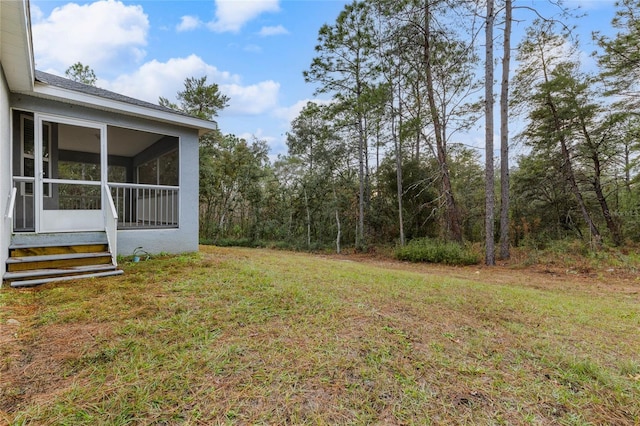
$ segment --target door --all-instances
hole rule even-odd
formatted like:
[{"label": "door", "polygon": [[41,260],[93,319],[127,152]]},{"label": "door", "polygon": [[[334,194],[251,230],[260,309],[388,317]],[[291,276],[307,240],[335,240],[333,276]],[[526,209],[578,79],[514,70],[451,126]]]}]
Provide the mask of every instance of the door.
[{"label": "door", "polygon": [[102,189],[106,182],[106,128],[103,124],[35,114],[36,157],[40,160],[36,161],[36,196],[38,219],[37,232],[43,233],[52,232],[67,232],[104,230]]}]

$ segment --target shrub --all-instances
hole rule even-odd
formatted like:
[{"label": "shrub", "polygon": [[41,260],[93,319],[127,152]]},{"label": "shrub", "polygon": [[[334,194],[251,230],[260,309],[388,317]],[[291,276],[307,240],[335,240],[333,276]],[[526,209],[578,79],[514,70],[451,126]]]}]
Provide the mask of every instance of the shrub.
[{"label": "shrub", "polygon": [[445,242],[426,238],[411,240],[406,246],[397,249],[395,255],[397,259],[416,262],[441,263],[451,265],[468,265],[477,264],[480,260],[479,256],[469,248],[457,243],[451,242]]}]

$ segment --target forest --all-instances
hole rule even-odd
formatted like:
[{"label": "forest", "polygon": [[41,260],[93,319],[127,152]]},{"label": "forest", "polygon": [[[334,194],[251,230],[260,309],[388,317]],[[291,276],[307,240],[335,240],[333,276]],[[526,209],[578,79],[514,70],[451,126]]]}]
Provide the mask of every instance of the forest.
[{"label": "forest", "polygon": [[[271,160],[266,141],[243,139],[221,132],[201,138],[200,173],[201,240],[205,243],[271,246],[304,250],[369,250],[378,246],[401,247],[415,240],[425,239],[482,246],[487,264],[509,257],[511,247],[541,247],[558,240],[579,240],[595,251],[604,247],[632,245],[640,240],[638,170],[640,26],[640,0],[619,0],[612,25],[616,36],[592,35],[597,50],[586,59],[572,27],[565,22],[573,12],[552,1],[555,12],[551,17],[511,0],[366,0],[347,4],[334,22],[320,27],[314,59],[303,73],[305,80],[331,101],[309,102],[293,121],[287,136],[288,153]],[[160,103],[205,118],[215,118],[230,100],[204,78],[188,78],[176,104],[161,98]],[[483,147],[467,139],[470,130],[480,128],[486,134]],[[512,22],[529,23],[523,36],[512,40]],[[514,156],[509,150],[517,144],[519,154]]]}]

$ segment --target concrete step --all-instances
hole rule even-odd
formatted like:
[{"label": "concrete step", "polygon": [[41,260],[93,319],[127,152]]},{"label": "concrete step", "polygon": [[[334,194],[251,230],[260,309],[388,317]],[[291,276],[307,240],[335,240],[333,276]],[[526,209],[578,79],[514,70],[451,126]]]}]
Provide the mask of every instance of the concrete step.
[{"label": "concrete step", "polygon": [[10,248],[36,247],[69,246],[88,244],[108,244],[107,239],[106,232],[69,232],[65,233],[49,233],[45,234],[23,233],[14,234],[11,239]]},{"label": "concrete step", "polygon": [[123,274],[123,270],[119,270],[115,269],[117,270],[103,272],[99,272],[87,274],[73,275],[62,276],[50,278],[40,278],[28,280],[13,281],[10,285],[14,288],[31,287],[52,282],[56,282],[87,278],[91,278],[113,276]]},{"label": "concrete step", "polygon": [[8,272],[4,274],[3,279],[7,281],[14,281],[26,278],[47,278],[67,275],[69,276],[111,271],[116,270],[116,267],[110,264],[99,264],[97,265],[91,265],[51,269],[42,269],[28,270],[12,272]]}]

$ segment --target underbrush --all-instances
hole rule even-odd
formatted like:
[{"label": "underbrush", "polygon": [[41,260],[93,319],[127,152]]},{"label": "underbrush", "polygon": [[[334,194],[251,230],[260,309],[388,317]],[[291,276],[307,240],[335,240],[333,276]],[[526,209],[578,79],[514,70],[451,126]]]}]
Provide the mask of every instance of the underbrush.
[{"label": "underbrush", "polygon": [[[502,265],[515,267],[544,266],[582,272],[599,271],[611,269],[627,273],[637,273],[640,269],[640,248],[633,245],[618,247],[605,246],[597,250],[587,242],[573,239],[549,241],[544,246],[533,246],[529,244],[510,248],[511,255],[509,259],[501,259],[496,251],[496,256]],[[462,266],[479,264],[483,260],[484,246],[480,243],[469,243],[461,244],[434,239],[422,238],[413,240],[403,247],[396,247],[371,244],[363,251],[349,245],[342,245],[342,254],[356,254],[381,258],[395,258],[403,261],[433,263]],[[243,238],[228,238],[215,240],[201,240],[199,244],[222,247],[264,248],[287,251],[329,254],[335,254],[335,245],[313,242],[309,247],[305,241],[280,241]]]},{"label": "underbrush", "polygon": [[613,269],[630,273],[637,273],[640,269],[640,250],[637,246],[629,245],[618,247],[604,246],[597,249],[588,243],[580,240],[567,239],[550,242],[543,249],[528,246],[512,248],[509,264],[519,266],[545,265],[551,267],[559,267],[564,269],[585,272]]},{"label": "underbrush", "polygon": [[406,246],[398,248],[395,253],[396,259],[414,262],[440,263],[451,265],[468,265],[477,264],[480,260],[480,256],[467,246],[452,242],[445,242],[438,240],[423,238],[410,241]]},{"label": "underbrush", "polygon": [[246,238],[222,238],[217,240],[205,239],[201,239],[199,244],[223,247],[263,248],[301,252],[330,252],[335,249],[335,245],[328,245],[317,242],[312,242],[310,246],[305,242],[298,241],[274,240],[266,240]]}]

